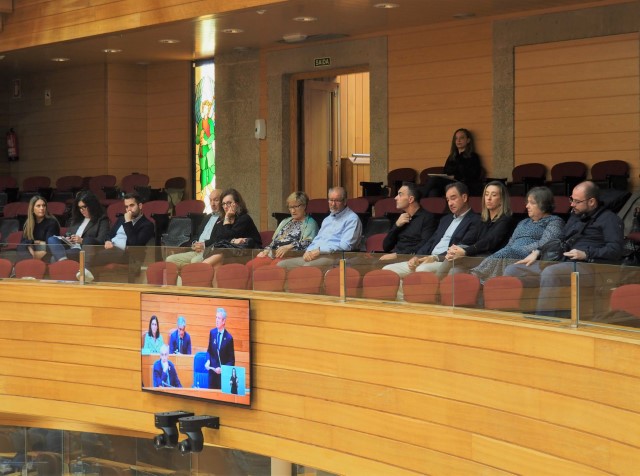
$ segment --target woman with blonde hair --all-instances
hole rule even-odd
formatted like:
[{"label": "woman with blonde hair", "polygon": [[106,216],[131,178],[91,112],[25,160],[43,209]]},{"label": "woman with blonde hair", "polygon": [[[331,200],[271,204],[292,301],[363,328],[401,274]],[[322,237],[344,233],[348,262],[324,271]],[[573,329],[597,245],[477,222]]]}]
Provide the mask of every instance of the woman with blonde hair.
[{"label": "woman with blonde hair", "polygon": [[29,203],[27,217],[23,229],[23,236],[21,241],[17,248],[17,261],[34,258],[42,260],[47,254],[47,248],[46,244],[48,239],[53,236],[59,235],[60,231],[60,226],[56,218],[48,212],[47,203],[46,198],[36,195],[31,198]]}]

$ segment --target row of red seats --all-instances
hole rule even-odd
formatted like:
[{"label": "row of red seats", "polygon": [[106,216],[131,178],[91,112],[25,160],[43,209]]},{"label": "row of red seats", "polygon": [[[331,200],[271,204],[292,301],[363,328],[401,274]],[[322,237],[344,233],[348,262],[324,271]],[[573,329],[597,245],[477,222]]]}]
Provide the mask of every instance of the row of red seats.
[{"label": "row of red seats", "polygon": [[28,259],[17,262],[14,267],[13,263],[9,260],[4,258],[0,258],[0,278],[9,278],[12,274],[12,270],[15,278],[22,278],[43,279],[46,277],[53,280],[74,281],[79,270],[79,263],[72,260],[65,260],[49,264],[37,259]]}]

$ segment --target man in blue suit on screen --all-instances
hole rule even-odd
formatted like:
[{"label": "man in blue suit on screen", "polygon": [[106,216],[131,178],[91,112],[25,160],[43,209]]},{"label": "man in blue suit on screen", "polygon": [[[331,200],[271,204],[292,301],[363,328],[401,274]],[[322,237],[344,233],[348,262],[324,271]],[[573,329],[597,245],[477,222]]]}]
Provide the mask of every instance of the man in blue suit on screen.
[{"label": "man in blue suit on screen", "polygon": [[205,366],[209,374],[209,388],[216,389],[221,389],[221,365],[235,365],[235,355],[233,338],[229,332],[225,330],[227,314],[225,308],[218,308],[216,311],[216,328],[210,331],[209,342],[207,351],[208,353],[208,359]]},{"label": "man in blue suit on screen", "polygon": [[160,359],[153,364],[153,387],[168,387],[181,388],[182,386],[177,374],[175,366],[172,362],[168,360],[169,348],[165,343],[160,349]]},{"label": "man in blue suit on screen", "polygon": [[178,316],[177,323],[177,330],[172,333],[171,332],[169,345],[171,354],[176,354],[191,355],[191,340],[190,336],[186,331],[186,319],[182,316]]}]

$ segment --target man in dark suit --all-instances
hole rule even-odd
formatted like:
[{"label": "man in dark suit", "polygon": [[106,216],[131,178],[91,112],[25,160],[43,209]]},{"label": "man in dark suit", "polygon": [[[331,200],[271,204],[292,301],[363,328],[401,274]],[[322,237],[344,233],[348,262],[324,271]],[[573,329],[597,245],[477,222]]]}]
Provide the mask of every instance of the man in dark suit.
[{"label": "man in dark suit", "polygon": [[217,389],[221,388],[221,365],[235,365],[234,341],[230,333],[225,330],[227,314],[225,308],[218,308],[216,312],[216,328],[210,331],[209,342],[207,351],[209,356],[205,366],[209,373],[209,388]]},{"label": "man in dark suit", "polygon": [[153,387],[176,387],[181,388],[182,386],[177,374],[175,366],[172,362],[168,360],[169,348],[166,344],[160,347],[160,359],[153,364]]},{"label": "man in dark suit", "polygon": [[475,242],[478,232],[478,227],[480,223],[480,216],[471,210],[468,200],[468,187],[459,181],[446,186],[446,198],[451,214],[444,217],[440,220],[438,227],[433,235],[419,247],[415,256],[406,262],[390,264],[383,268],[397,272],[402,278],[415,271],[436,271],[444,260],[449,246],[456,244],[469,245]]},{"label": "man in dark suit", "polygon": [[179,316],[177,320],[177,330],[172,333],[171,332],[169,345],[171,354],[178,354],[191,355],[191,342],[190,335],[186,331],[186,321],[183,316]]},{"label": "man in dark suit", "polygon": [[[103,249],[94,250],[88,250],[86,258],[86,265],[87,271],[93,266],[99,266],[111,263],[127,263],[141,261],[137,256],[131,256],[127,249],[129,247],[143,247],[154,237],[155,231],[154,226],[142,213],[143,206],[137,193],[125,194],[124,200],[125,212],[112,228],[110,234],[110,239],[105,242]],[[92,273],[85,272],[87,281],[93,281]]]}]

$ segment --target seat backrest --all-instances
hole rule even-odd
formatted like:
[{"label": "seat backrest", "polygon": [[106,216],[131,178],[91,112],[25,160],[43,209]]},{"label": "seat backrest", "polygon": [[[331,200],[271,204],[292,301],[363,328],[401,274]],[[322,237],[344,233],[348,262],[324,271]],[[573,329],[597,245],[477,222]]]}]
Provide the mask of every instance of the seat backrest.
[{"label": "seat backrest", "polygon": [[366,198],[362,197],[358,197],[354,198],[347,198],[347,205],[353,212],[358,213],[364,213],[368,212],[369,208],[369,202]]},{"label": "seat backrest", "polygon": [[56,189],[59,191],[72,191],[81,189],[82,187],[83,177],[76,175],[69,175],[60,177],[56,181]]},{"label": "seat backrest", "polygon": [[396,206],[395,199],[391,197],[387,197],[377,201],[373,207],[374,212],[372,217],[384,217],[388,213],[394,213],[401,214],[402,210],[397,209]]},{"label": "seat backrest", "polygon": [[58,217],[62,217],[65,214],[66,210],[66,204],[62,202],[55,202],[51,201],[47,203],[47,209],[49,213]]},{"label": "seat backrest", "polygon": [[253,270],[252,278],[253,280],[253,289],[258,291],[281,292],[284,290],[284,285],[286,270],[278,266],[262,266]]},{"label": "seat backrest", "polygon": [[105,199],[106,197],[104,190],[105,187],[110,188],[115,187],[117,180],[114,175],[106,174],[95,176],[89,179],[88,188],[100,199]]},{"label": "seat backrest", "polygon": [[[340,296],[340,267],[329,269],[325,274],[324,280],[325,290],[325,294],[333,296]],[[354,268],[349,267],[345,268],[346,292],[346,297],[357,297],[361,282],[361,276],[359,271]]]},{"label": "seat backrest", "polygon": [[193,383],[194,387],[199,388],[208,388],[208,371],[204,367],[206,362],[209,358],[208,352],[198,352],[194,355],[193,364],[194,368],[193,369],[194,374],[193,377]]},{"label": "seat backrest", "polygon": [[559,214],[568,214],[571,209],[571,205],[569,197],[556,195],[554,198],[554,213]]},{"label": "seat backrest", "polygon": [[484,283],[483,291],[484,305],[485,309],[508,310],[518,310],[521,308],[520,303],[523,291],[523,285],[521,280],[512,276],[497,276],[489,279]]},{"label": "seat backrest", "polygon": [[175,285],[177,280],[178,273],[177,264],[170,262],[163,261],[152,263],[148,266],[146,272],[147,284],[158,285]]},{"label": "seat backrest", "polygon": [[363,298],[372,299],[391,300],[395,300],[396,298],[400,282],[400,276],[396,273],[392,271],[383,269],[378,269],[367,272],[363,279]]},{"label": "seat backrest", "polygon": [[315,199],[310,199],[307,204],[306,212],[309,214],[313,213],[317,213],[321,214],[326,213],[326,214],[330,213],[329,207],[328,200],[323,198],[319,198]]},{"label": "seat backrest", "polygon": [[36,259],[27,259],[17,262],[15,265],[15,272],[16,278],[23,278],[28,277],[38,279],[43,279],[46,269],[46,263],[40,260]]},{"label": "seat backrest", "polygon": [[16,179],[14,177],[8,176],[0,176],[0,191],[4,190],[8,188],[18,188],[18,184]]},{"label": "seat backrest", "polygon": [[154,221],[153,214],[168,214],[169,210],[169,201],[165,200],[153,200],[143,204],[142,210],[144,214],[149,220]]},{"label": "seat backrest", "polygon": [[510,207],[514,215],[521,215],[527,213],[526,207],[527,201],[526,197],[520,196],[510,196]]},{"label": "seat backrest", "polygon": [[366,239],[365,248],[366,252],[372,253],[375,252],[384,252],[383,246],[383,242],[385,237],[386,237],[386,233],[378,233],[367,237]]},{"label": "seat backrest", "polygon": [[405,301],[419,303],[430,303],[432,304],[437,302],[439,284],[439,280],[436,274],[431,272],[415,272],[406,276],[403,280],[403,292]]},{"label": "seat backrest", "polygon": [[512,171],[512,179],[513,183],[522,183],[525,178],[532,178],[544,180],[546,177],[547,172],[547,168],[544,164],[538,163],[527,163],[515,166]]},{"label": "seat backrest", "polygon": [[168,179],[167,179],[164,186],[165,189],[185,189],[186,187],[186,179],[183,177],[172,177]]},{"label": "seat backrest", "polygon": [[176,217],[171,218],[168,225],[167,232],[162,236],[161,241],[162,245],[167,246],[178,247],[188,245],[192,240],[192,220],[188,217]]},{"label": "seat backrest", "polygon": [[584,163],[572,161],[564,162],[556,164],[552,167],[550,172],[552,181],[556,182],[563,181],[565,177],[573,177],[582,180],[586,179],[587,173],[587,167]]},{"label": "seat backrest", "polygon": [[397,194],[398,189],[401,187],[403,182],[411,182],[415,183],[417,178],[417,171],[411,168],[400,168],[389,171],[387,177],[387,181],[388,187],[390,191],[390,196],[393,197]]},{"label": "seat backrest", "polygon": [[292,293],[311,294],[320,294],[323,278],[323,274],[320,268],[312,266],[302,266],[300,267],[291,269],[287,275],[287,290]]},{"label": "seat backrest", "polygon": [[0,278],[7,278],[10,276],[13,266],[12,262],[9,260],[4,258],[0,258]]},{"label": "seat backrest", "polygon": [[261,240],[263,247],[264,247],[270,244],[273,238],[274,230],[266,230],[258,232],[260,233]]},{"label": "seat backrest", "polygon": [[119,202],[114,202],[109,205],[106,210],[111,226],[115,225],[116,221],[117,221],[119,216],[124,214],[126,210],[123,201],[117,201]]},{"label": "seat backrest", "polygon": [[51,178],[44,176],[31,176],[33,177],[28,177],[23,180],[22,191],[26,191],[35,192],[42,188],[46,188],[50,187],[51,183]]},{"label": "seat backrest", "polygon": [[216,280],[218,288],[233,289],[247,289],[249,281],[249,270],[246,265],[239,263],[231,263],[220,266],[216,271]]},{"label": "seat backrest", "polygon": [[24,202],[10,202],[5,205],[3,211],[3,216],[6,218],[14,218],[21,214],[27,214],[25,213],[19,213],[24,211],[25,204],[28,208],[28,204]]},{"label": "seat backrest", "polygon": [[4,218],[0,220],[0,243],[4,243],[8,238],[10,234],[20,230],[19,219],[13,218]]},{"label": "seat backrest", "polygon": [[474,275],[463,273],[457,273],[448,275],[440,282],[440,288],[441,304],[447,306],[464,306],[475,307],[477,304],[477,298],[480,287],[480,280]]},{"label": "seat backrest", "polygon": [[437,216],[441,216],[448,213],[448,207],[446,199],[442,197],[425,197],[420,200],[420,204],[422,208],[431,213]]},{"label": "seat backrest", "polygon": [[640,299],[637,298],[640,294],[640,284],[625,284],[613,290],[610,299],[610,307],[612,311],[623,311],[640,318]]},{"label": "seat backrest", "polygon": [[607,160],[598,162],[592,165],[591,170],[591,178],[595,181],[601,181],[606,180],[607,176],[628,176],[630,167],[627,162],[620,160]]},{"label": "seat backrest", "polygon": [[6,240],[4,238],[3,240],[6,244],[4,250],[7,251],[16,249],[18,244],[21,242],[23,235],[23,231],[19,230],[9,234]]},{"label": "seat backrest", "polygon": [[52,280],[69,281],[76,281],[76,275],[79,270],[79,263],[73,260],[68,259],[52,263],[48,266],[48,270],[49,276]]},{"label": "seat backrest", "polygon": [[146,187],[149,183],[149,176],[145,174],[139,173],[133,173],[122,178],[120,186],[121,191],[125,193],[131,193],[136,191],[135,187],[139,186]]},{"label": "seat backrest", "polygon": [[475,196],[470,196],[469,199],[469,204],[472,210],[477,213],[481,213],[482,209],[482,205],[483,197]]},{"label": "seat backrest", "polygon": [[175,204],[175,211],[174,216],[185,217],[189,215],[190,213],[201,214],[204,212],[205,206],[204,202],[201,200],[183,200]]},{"label": "seat backrest", "polygon": [[182,285],[187,286],[212,287],[212,283],[214,272],[214,270],[212,266],[206,263],[190,263],[182,267],[181,271]]},{"label": "seat backrest", "polygon": [[432,166],[434,167],[429,167],[422,170],[419,175],[419,183],[422,184],[426,184],[429,178],[430,173],[431,174],[443,174],[444,172],[444,167],[442,166]]}]

